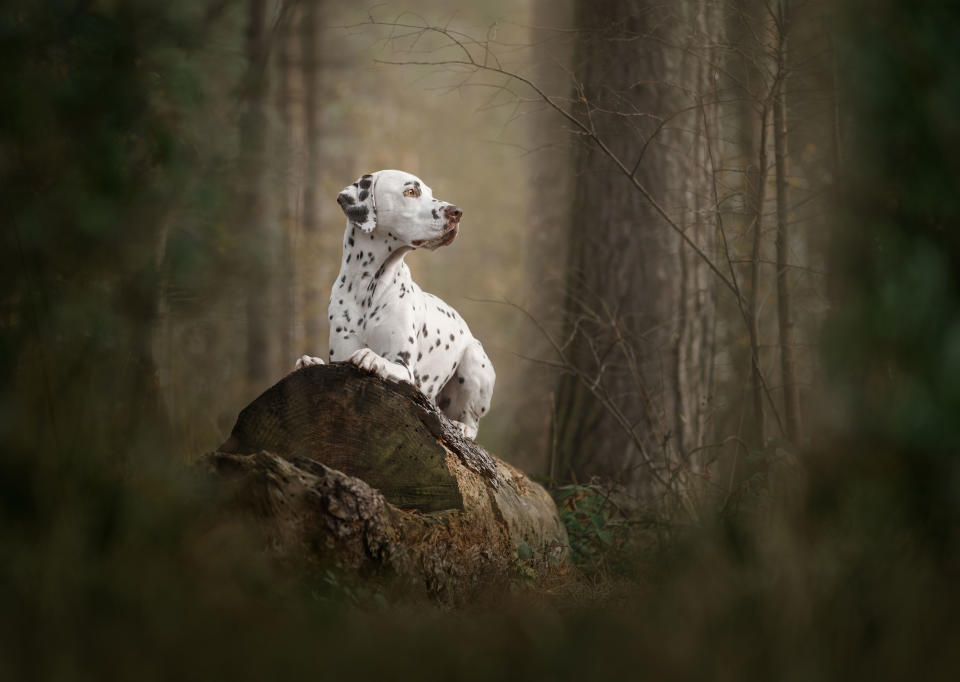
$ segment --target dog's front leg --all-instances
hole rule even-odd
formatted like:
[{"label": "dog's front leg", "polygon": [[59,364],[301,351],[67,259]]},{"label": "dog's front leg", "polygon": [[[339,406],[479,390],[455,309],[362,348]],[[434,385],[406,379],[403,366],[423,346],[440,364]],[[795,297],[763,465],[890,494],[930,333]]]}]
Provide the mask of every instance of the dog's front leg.
[{"label": "dog's front leg", "polygon": [[379,355],[370,348],[363,348],[356,351],[349,357],[348,362],[373,373],[382,378],[391,381],[413,383],[412,371],[403,364],[390,361]]}]

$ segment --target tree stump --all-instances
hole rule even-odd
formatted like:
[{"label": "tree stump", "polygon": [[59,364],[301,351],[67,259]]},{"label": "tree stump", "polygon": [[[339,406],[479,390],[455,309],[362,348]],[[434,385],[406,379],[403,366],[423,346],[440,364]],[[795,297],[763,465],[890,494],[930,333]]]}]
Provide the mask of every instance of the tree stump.
[{"label": "tree stump", "polygon": [[285,377],[242,410],[229,439],[201,461],[208,470],[234,483],[232,498],[263,525],[275,553],[301,555],[322,563],[411,580],[445,602],[465,599],[493,581],[508,579],[519,571],[528,577],[545,576],[563,569],[569,541],[550,495],[539,485],[469,440],[414,386],[388,382],[344,362],[301,369]]}]

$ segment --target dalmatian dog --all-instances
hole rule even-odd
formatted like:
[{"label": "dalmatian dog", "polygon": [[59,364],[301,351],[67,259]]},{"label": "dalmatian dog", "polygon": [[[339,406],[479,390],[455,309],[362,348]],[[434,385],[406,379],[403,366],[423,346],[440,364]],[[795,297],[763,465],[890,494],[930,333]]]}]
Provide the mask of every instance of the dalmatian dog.
[{"label": "dalmatian dog", "polygon": [[[404,256],[415,249],[435,250],[452,243],[457,236],[462,212],[457,206],[434,198],[431,188],[414,175],[396,170],[384,170],[363,176],[339,193],[337,200],[347,218],[340,271],[332,289],[329,307],[330,340],[329,361],[348,361],[387,380],[413,383],[469,437],[475,439],[480,418],[489,410],[495,378],[493,365],[461,316],[439,298],[425,292],[414,282]],[[296,368],[324,363],[322,359],[306,355],[297,360]]]}]

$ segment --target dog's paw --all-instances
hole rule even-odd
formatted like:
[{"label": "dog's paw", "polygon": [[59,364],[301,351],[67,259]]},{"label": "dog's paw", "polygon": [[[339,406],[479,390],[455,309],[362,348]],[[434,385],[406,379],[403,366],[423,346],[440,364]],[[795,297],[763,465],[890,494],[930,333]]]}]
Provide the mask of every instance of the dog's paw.
[{"label": "dog's paw", "polygon": [[410,371],[400,365],[388,361],[368,347],[356,351],[349,357],[348,362],[360,368],[375,374],[385,380],[411,383]]},{"label": "dog's paw", "polygon": [[306,367],[325,364],[321,358],[307,355],[303,355],[295,362],[295,369],[299,370],[300,369]]},{"label": "dog's paw", "polygon": [[471,440],[475,440],[478,430],[476,426],[471,427],[464,423],[455,420],[451,420],[453,425],[460,433],[465,438]]}]

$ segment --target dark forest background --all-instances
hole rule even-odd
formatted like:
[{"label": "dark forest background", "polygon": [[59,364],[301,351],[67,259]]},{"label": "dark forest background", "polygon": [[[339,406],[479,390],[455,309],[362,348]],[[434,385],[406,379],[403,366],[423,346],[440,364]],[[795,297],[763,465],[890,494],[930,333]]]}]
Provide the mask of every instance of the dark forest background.
[{"label": "dark forest background", "polygon": [[[433,2],[355,7],[317,0],[63,2],[5,2],[0,20],[0,678],[9,680],[406,678],[931,679],[957,675],[960,478],[960,14],[937,2],[780,0]],[[336,272],[343,221],[334,196],[358,175],[382,168],[408,169],[465,210],[462,235],[449,249],[409,258],[416,280],[461,311],[497,366],[498,386],[477,440],[545,484],[556,498],[571,537],[572,568],[556,585],[534,587],[525,577],[466,607],[430,604],[351,575],[268,560],[254,531],[218,513],[218,494],[189,464],[224,440],[239,409],[291,369],[300,354],[326,355],[326,291]]]}]

